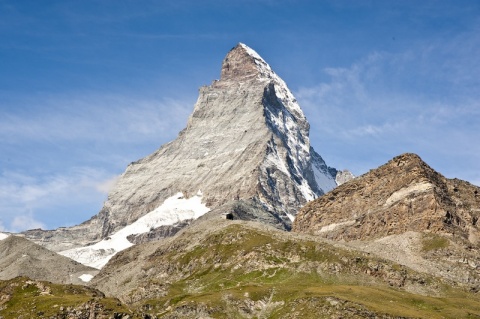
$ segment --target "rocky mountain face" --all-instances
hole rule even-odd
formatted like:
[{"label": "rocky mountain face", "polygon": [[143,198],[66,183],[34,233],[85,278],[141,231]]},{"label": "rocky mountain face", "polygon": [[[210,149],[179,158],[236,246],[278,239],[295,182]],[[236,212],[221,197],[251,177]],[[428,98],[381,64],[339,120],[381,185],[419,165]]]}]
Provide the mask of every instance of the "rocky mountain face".
[{"label": "rocky mountain face", "polygon": [[[312,148],[309,141],[309,125],[296,100],[283,81],[255,51],[243,44],[239,44],[228,53],[222,64],[220,79],[200,89],[198,100],[185,128],[176,139],[145,158],[130,164],[119,179],[99,214],[81,225],[49,231],[33,230],[25,233],[25,237],[56,251],[62,251],[100,241],[158,208],[168,199],[180,192],[186,199],[200,193],[202,202],[211,210],[233,201],[244,200],[262,208],[273,217],[265,219],[283,229],[289,229],[299,207],[335,187],[336,170],[328,167],[320,156]],[[178,223],[180,218],[173,218],[170,224]]]},{"label": "rocky mountain face", "polygon": [[450,180],[435,171],[414,154],[403,154],[393,159],[386,164],[340,186],[327,195],[309,203],[302,208],[295,221],[293,230],[297,232],[306,232],[337,240],[369,239],[404,233],[408,231],[423,231],[462,238],[474,246],[478,246],[480,238],[478,219],[480,215],[480,188],[466,182],[456,179]]},{"label": "rocky mountain face", "polygon": [[337,171],[336,174],[335,180],[337,185],[340,185],[349,181],[355,178],[355,177],[350,171],[346,170],[341,170],[343,171]]},{"label": "rocky mountain face", "polygon": [[51,251],[26,239],[12,235],[0,240],[0,280],[7,280],[19,276],[25,276],[32,279],[47,280],[55,283],[72,284],[84,284],[95,275],[98,273],[98,270],[86,266]]},{"label": "rocky mountain face", "polygon": [[480,188],[467,182],[456,179],[448,179],[432,169],[415,154],[404,154],[394,158],[384,165],[337,187],[336,189],[304,206],[297,215],[293,228],[294,232],[305,233],[338,241],[348,241],[350,246],[399,262],[419,271],[434,273],[470,286],[475,291],[480,290],[480,230],[478,222],[480,214]]}]

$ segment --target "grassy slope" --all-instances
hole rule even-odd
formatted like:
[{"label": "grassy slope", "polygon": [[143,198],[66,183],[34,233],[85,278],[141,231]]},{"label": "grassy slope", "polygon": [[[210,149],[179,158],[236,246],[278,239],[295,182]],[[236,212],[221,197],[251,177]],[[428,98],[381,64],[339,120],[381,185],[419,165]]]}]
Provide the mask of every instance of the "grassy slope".
[{"label": "grassy slope", "polygon": [[[189,269],[190,273],[170,286],[166,296],[142,302],[143,305],[148,304],[152,314],[167,314],[181,308],[205,306],[209,315],[216,318],[329,318],[339,315],[362,318],[377,315],[385,317],[448,318],[472,318],[480,316],[480,297],[457,288],[451,288],[433,277],[422,276],[423,285],[433,285],[443,297],[431,297],[407,292],[401,287],[395,288],[378,274],[365,274],[371,265],[377,263],[376,259],[357,256],[355,252],[334,248],[329,245],[311,241],[278,240],[269,234],[251,229],[247,231],[239,225],[233,225],[208,237],[193,249],[183,252],[172,253],[161,258],[168,260],[179,269]],[[414,278],[418,275],[400,265],[391,265],[391,269],[407,274],[407,277]],[[155,258],[150,261],[152,267],[161,261]]]},{"label": "grassy slope", "polygon": [[[167,287],[166,294],[125,307],[112,298],[105,298],[96,290],[80,286],[45,284],[51,291],[47,294],[42,294],[42,290],[35,284],[27,284],[27,278],[18,278],[0,283],[0,295],[11,295],[11,299],[0,300],[0,316],[6,318],[47,318],[64,314],[67,308],[81,308],[90,302],[98,302],[101,314],[108,318],[115,313],[129,313],[131,308],[136,315],[131,314],[131,318],[141,318],[140,313],[149,313],[155,318],[375,318],[480,318],[480,295],[463,291],[460,287],[453,288],[434,277],[416,273],[400,265],[389,263],[355,251],[339,249],[323,242],[290,236],[281,236],[239,224],[233,224],[202,237],[196,244],[181,247],[178,243],[185,239],[180,238],[174,251],[161,246],[156,253],[146,258],[135,258],[135,262],[140,263],[145,273],[154,274],[165,265],[170,271],[167,285],[164,277],[154,275],[140,280],[142,273],[129,279],[136,284],[130,295],[155,286],[156,282]],[[409,283],[426,286],[424,291],[434,291],[439,297],[409,293],[406,288]],[[399,284],[390,278],[402,274],[406,279]]]},{"label": "grassy slope", "polygon": [[52,316],[60,316],[69,312],[80,310],[86,313],[86,304],[96,303],[97,313],[98,319],[103,315],[107,316],[116,313],[129,313],[129,309],[125,306],[121,305],[118,300],[111,298],[104,298],[102,293],[94,289],[82,286],[70,285],[53,284],[49,282],[34,281],[24,277],[19,277],[6,281],[0,281],[0,317],[5,319],[14,318],[49,318]]}]

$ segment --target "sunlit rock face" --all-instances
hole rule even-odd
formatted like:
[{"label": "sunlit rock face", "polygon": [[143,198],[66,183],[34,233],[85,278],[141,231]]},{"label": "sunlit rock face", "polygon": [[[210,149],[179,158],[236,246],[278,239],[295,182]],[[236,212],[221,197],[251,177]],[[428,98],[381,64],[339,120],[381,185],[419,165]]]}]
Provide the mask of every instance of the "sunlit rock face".
[{"label": "sunlit rock face", "polygon": [[364,240],[381,238],[385,236],[404,233],[408,231],[432,233],[450,236],[463,240],[469,245],[474,245],[478,247],[480,234],[478,221],[480,208],[480,188],[464,181],[446,178],[426,164],[419,156],[407,153],[394,158],[384,165],[339,186],[327,195],[313,201],[301,209],[294,223],[294,231],[305,232],[337,240]]}]

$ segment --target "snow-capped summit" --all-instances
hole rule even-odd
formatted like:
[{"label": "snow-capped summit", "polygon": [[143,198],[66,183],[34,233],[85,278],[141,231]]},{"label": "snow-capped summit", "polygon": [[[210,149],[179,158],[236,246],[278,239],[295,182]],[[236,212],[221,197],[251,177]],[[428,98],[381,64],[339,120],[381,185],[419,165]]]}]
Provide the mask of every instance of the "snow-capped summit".
[{"label": "snow-capped summit", "polygon": [[[111,249],[102,244],[108,237],[113,238],[125,229],[165,204],[168,199],[180,192],[187,200],[202,190],[201,203],[214,213],[215,209],[241,201],[244,212],[234,218],[253,219],[272,224],[279,228],[289,229],[298,209],[307,202],[334,188],[336,170],[328,167],[323,160],[311,147],[309,139],[309,124],[295,98],[285,83],[255,51],[241,42],[229,52],[222,63],[221,77],[209,86],[201,87],[198,99],[186,127],[175,140],[164,145],[152,154],[129,165],[117,182],[99,214],[83,224],[69,228],[64,228],[48,233],[40,231],[27,232],[26,236],[83,262],[89,256],[75,257],[77,247],[95,244],[105,250]],[[187,218],[173,209],[168,212],[179,217],[169,219],[178,221]]]}]

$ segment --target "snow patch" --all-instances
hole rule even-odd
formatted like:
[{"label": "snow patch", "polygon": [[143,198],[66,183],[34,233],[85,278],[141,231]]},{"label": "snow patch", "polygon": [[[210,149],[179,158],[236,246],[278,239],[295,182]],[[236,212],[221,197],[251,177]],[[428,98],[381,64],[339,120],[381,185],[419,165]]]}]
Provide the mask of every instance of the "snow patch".
[{"label": "snow patch", "polygon": [[205,205],[201,203],[202,195],[200,190],[197,195],[185,200],[183,193],[180,192],[170,198],[166,199],[164,203],[154,210],[143,216],[133,223],[121,229],[112,235],[93,245],[89,246],[76,248],[60,252],[61,254],[85,265],[100,269],[118,252],[134,245],[126,238],[130,235],[145,233],[157,227],[168,225],[172,225],[184,220],[191,219],[196,219],[208,212],[210,210]]},{"label": "snow patch", "polygon": [[317,197],[313,191],[308,184],[308,182],[304,179],[302,179],[302,182],[299,188],[306,201],[310,201],[314,200]]},{"label": "snow patch", "polygon": [[9,237],[9,236],[10,235],[6,234],[0,232],[0,240],[3,240]]},{"label": "snow patch", "polygon": [[91,280],[94,276],[90,274],[84,274],[78,277],[78,278],[82,280],[84,282],[90,282]]},{"label": "snow patch", "polygon": [[320,170],[316,165],[312,165],[312,166],[314,173],[314,177],[316,181],[319,188],[325,193],[326,193],[334,189],[337,185],[336,181],[335,180],[331,175],[326,173],[326,172]]}]

